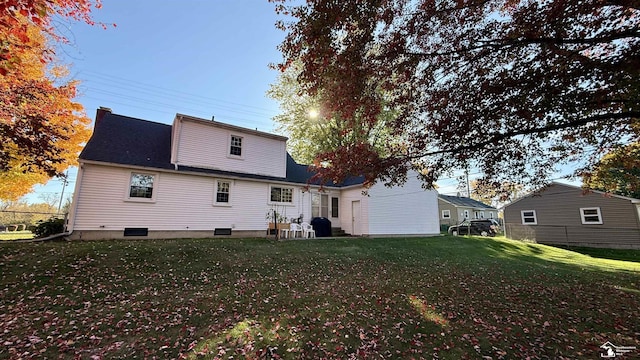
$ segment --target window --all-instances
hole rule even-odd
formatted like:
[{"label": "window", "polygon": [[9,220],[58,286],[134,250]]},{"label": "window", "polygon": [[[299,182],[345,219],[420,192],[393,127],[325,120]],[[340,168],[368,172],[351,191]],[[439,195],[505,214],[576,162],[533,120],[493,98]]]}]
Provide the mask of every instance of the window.
[{"label": "window", "polygon": [[521,213],[522,224],[527,225],[536,225],[537,223],[536,211],[534,210],[522,210]]},{"label": "window", "polygon": [[338,218],[339,216],[339,198],[335,197],[332,197],[331,200],[332,200],[331,209],[331,216],[334,218]]},{"label": "window", "polygon": [[271,187],[270,196],[270,201],[272,202],[293,203],[293,189],[284,187],[277,187],[273,186],[275,187]]},{"label": "window", "polygon": [[451,218],[450,211],[451,210],[442,210],[442,219],[449,219]]},{"label": "window", "polygon": [[602,224],[602,218],[601,214],[600,209],[599,207],[593,207],[589,208],[580,208],[580,212],[581,216],[582,224]]},{"label": "window", "polygon": [[465,219],[469,219],[469,210],[464,210],[461,214],[464,220]]},{"label": "window", "polygon": [[237,156],[242,156],[242,142],[243,138],[239,136],[231,135],[230,144],[230,155]]},{"label": "window", "polygon": [[312,194],[312,218],[319,217],[328,217],[328,206],[329,208],[328,199],[328,195],[316,193]]},{"label": "window", "polygon": [[217,180],[216,184],[215,197],[216,195],[215,202],[217,204],[228,205],[230,201],[229,200],[231,184],[229,181],[221,180]]},{"label": "window", "polygon": [[130,179],[129,198],[153,199],[153,187],[155,175],[150,174],[136,173],[132,173]]},{"label": "window", "polygon": [[478,218],[483,219],[484,219],[484,211],[482,211],[479,213],[480,217]]},{"label": "window", "polygon": [[491,212],[489,212],[489,218],[492,219],[494,218],[494,214],[491,210]]}]

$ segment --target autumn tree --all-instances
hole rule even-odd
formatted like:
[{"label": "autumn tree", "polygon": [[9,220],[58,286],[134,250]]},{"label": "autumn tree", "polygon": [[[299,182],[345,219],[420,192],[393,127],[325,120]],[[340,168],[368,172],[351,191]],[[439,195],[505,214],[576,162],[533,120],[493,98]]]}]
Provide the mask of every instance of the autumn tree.
[{"label": "autumn tree", "polygon": [[[2,0],[0,6],[0,76],[20,67],[24,53],[29,53],[32,57],[34,52],[33,27],[37,28],[54,40],[66,42],[66,38],[58,33],[52,23],[52,18],[56,17],[80,21],[93,25],[94,21],[91,16],[91,8],[101,8],[101,0]],[[51,48],[39,53],[40,60],[44,62],[51,61],[53,52]]]},{"label": "autumn tree", "polygon": [[583,186],[587,189],[593,189],[624,196],[635,198],[640,198],[640,143],[636,142],[630,144],[616,149],[607,154],[597,163],[592,172],[585,172],[583,175]]},{"label": "autumn tree", "polygon": [[[365,128],[359,127],[357,131],[346,127],[346,123],[338,119],[326,116],[325,112],[321,105],[320,96],[311,96],[303,92],[298,81],[300,65],[292,65],[285,71],[281,73],[276,81],[267,92],[267,96],[279,102],[281,112],[272,119],[278,124],[277,131],[289,137],[288,148],[293,158],[299,163],[310,164],[315,159],[316,155],[355,142],[361,142],[375,151],[383,151],[384,147],[383,143],[388,137],[386,124],[394,115],[389,111],[380,112],[379,120],[372,126]],[[361,115],[356,113],[356,117]],[[353,137],[361,136],[357,139]]]},{"label": "autumn tree", "polygon": [[283,71],[296,62],[302,63],[298,79],[304,93],[317,97],[327,118],[338,119],[342,127],[356,131],[364,124],[371,126],[379,121],[378,115],[387,107],[397,114],[386,126],[393,141],[389,141],[381,153],[356,142],[348,142],[318,155],[314,161],[324,179],[338,179],[348,174],[365,174],[370,181],[401,182],[408,169],[420,170],[428,187],[450,168],[478,167],[487,179],[535,184],[543,182],[558,164],[581,160],[584,167],[593,164],[601,153],[622,143],[640,138],[640,102],[638,81],[640,69],[640,7],[637,0],[580,0],[576,1],[476,0],[451,1],[443,0],[310,0],[300,6],[285,0],[273,0],[279,12],[294,19],[277,25],[288,33],[280,48],[285,59],[279,66]]},{"label": "autumn tree", "polygon": [[42,54],[50,50],[45,34],[42,30],[23,17],[21,21],[27,26],[27,41],[25,47],[28,51],[13,52],[14,56],[19,56],[20,65],[0,77],[0,139],[0,200],[15,200],[30,191],[33,185],[46,182],[50,177],[58,175],[75,162],[83,144],[88,140],[90,119],[85,115],[82,105],[73,101],[77,93],[77,82],[65,80],[65,68],[42,62]]},{"label": "autumn tree", "polygon": [[524,185],[508,182],[498,182],[480,178],[470,181],[471,193],[471,198],[477,200],[486,204],[495,206],[499,204],[503,204],[507,202],[515,200],[522,192],[524,188]]}]

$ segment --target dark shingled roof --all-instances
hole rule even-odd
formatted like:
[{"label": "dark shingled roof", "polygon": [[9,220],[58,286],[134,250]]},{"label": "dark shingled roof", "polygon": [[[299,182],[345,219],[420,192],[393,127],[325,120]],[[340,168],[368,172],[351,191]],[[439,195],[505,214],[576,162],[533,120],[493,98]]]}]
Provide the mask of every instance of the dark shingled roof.
[{"label": "dark shingled roof", "polygon": [[[95,125],[93,134],[81,153],[79,159],[125,165],[140,166],[158,169],[175,170],[174,165],[170,162],[171,154],[171,140],[172,126],[165,124],[119,115],[107,112]],[[178,172],[211,174],[269,181],[282,181],[303,184],[307,184],[314,174],[309,169],[307,165],[297,164],[291,156],[287,153],[286,177],[279,177],[226,171],[185,166],[178,166]],[[324,185],[339,187],[362,184],[364,180],[363,177],[353,177],[340,184],[330,183]],[[313,185],[319,185],[319,182],[312,182]]]},{"label": "dark shingled roof", "polygon": [[467,197],[452,196],[444,195],[439,194],[438,197],[445,201],[449,202],[455,206],[459,206],[476,208],[480,208],[491,209],[495,210],[496,208],[491,206]]}]

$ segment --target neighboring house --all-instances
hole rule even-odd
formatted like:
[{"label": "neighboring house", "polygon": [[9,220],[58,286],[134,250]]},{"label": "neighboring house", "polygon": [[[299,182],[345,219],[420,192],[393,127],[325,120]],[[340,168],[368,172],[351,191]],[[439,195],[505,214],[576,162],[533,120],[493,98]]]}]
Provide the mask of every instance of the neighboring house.
[{"label": "neighboring house", "polygon": [[491,206],[467,197],[442,195],[438,194],[438,203],[440,223],[442,228],[461,223],[463,221],[469,219],[498,219],[498,210]]},{"label": "neighboring house", "polygon": [[504,207],[504,216],[506,236],[512,239],[527,239],[546,244],[557,245],[621,248],[640,248],[640,200],[594,191],[585,192],[582,188],[555,182]]},{"label": "neighboring house", "polygon": [[80,155],[74,198],[67,228],[72,239],[111,239],[131,236],[149,238],[169,238],[231,236],[265,236],[267,225],[266,213],[275,209],[289,219],[301,217],[309,223],[316,216],[328,217],[334,227],[342,228],[347,234],[367,236],[414,236],[435,235],[439,233],[437,218],[437,192],[423,190],[417,177],[411,176],[403,187],[389,188],[376,184],[363,196],[363,178],[352,178],[340,184],[312,184],[309,179],[314,175],[305,165],[297,164],[286,151],[286,137],[179,114],[170,125],[113,114],[109,109],[101,108],[97,112],[93,135]]}]

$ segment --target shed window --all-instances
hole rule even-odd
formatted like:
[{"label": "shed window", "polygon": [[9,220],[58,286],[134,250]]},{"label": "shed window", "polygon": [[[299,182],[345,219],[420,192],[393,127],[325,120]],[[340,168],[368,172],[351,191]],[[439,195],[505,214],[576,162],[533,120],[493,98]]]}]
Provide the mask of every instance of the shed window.
[{"label": "shed window", "polygon": [[442,210],[442,219],[449,219],[451,218],[450,211],[451,210]]},{"label": "shed window", "polygon": [[602,218],[601,214],[600,209],[599,207],[591,207],[589,208],[580,208],[580,211],[582,224],[602,224]]},{"label": "shed window", "polygon": [[522,210],[521,212],[522,224],[525,225],[535,225],[537,224],[537,220],[536,211],[534,210]]}]

